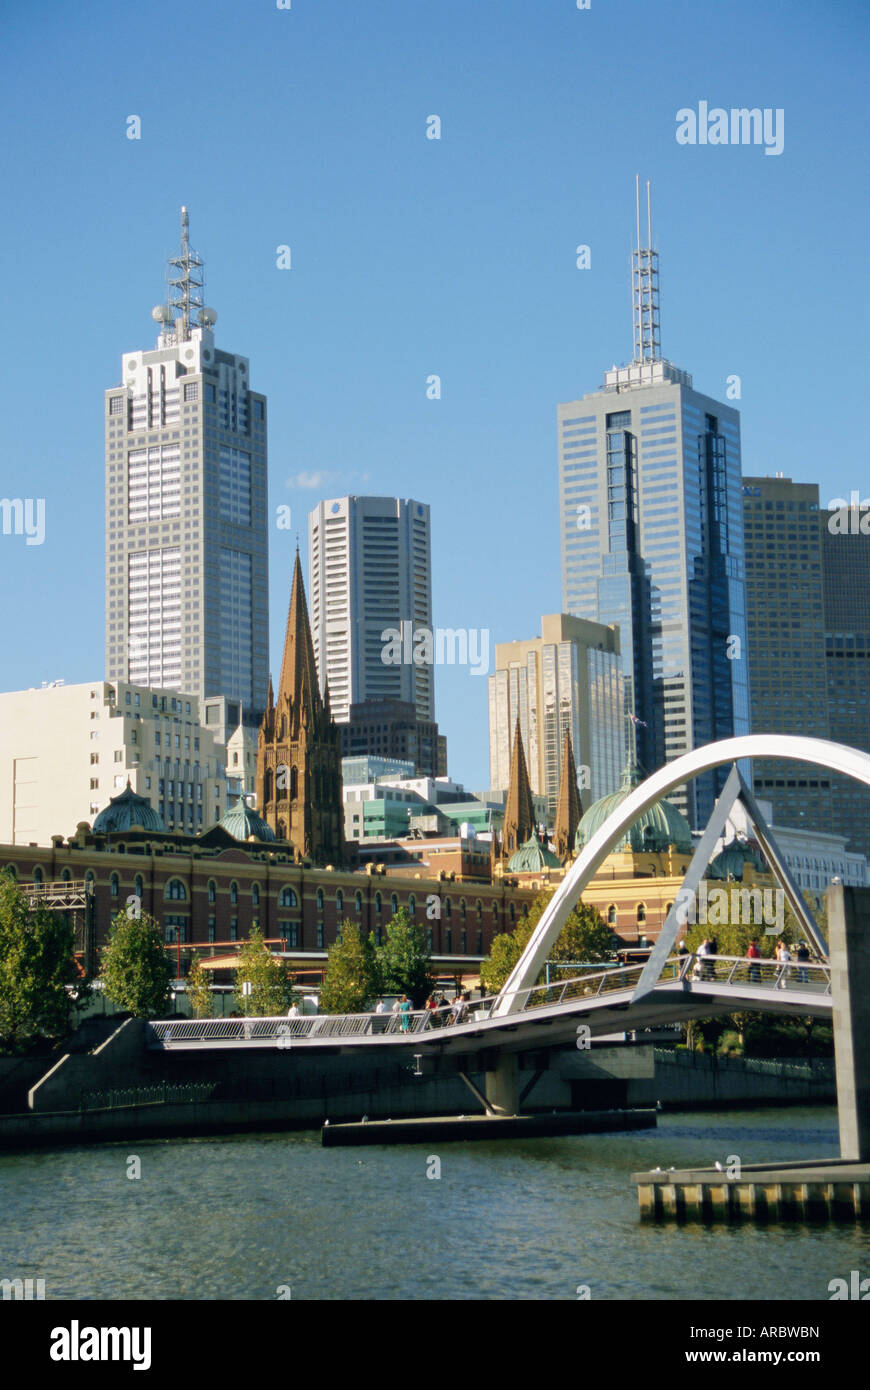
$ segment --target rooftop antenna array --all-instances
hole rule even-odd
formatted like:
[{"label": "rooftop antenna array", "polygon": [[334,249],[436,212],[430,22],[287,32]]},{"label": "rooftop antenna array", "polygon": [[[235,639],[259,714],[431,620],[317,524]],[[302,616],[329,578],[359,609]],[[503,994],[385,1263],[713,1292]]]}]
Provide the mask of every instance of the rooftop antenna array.
[{"label": "rooftop antenna array", "polygon": [[181,234],[182,244],[181,255],[169,258],[170,273],[169,282],[170,294],[168,307],[181,322],[180,341],[186,341],[190,338],[191,320],[193,311],[197,312],[197,320],[201,319],[204,306],[203,291],[204,286],[203,259],[189,246],[189,223],[187,206],[181,206]]},{"label": "rooftop antenna array", "polygon": [[650,181],[646,181],[647,207],[647,231],[646,246],[641,246],[640,179],[636,174],[636,248],[632,252],[633,316],[634,338],[634,363],[658,362],[662,360],[660,337],[658,252],[652,247],[651,222]]}]

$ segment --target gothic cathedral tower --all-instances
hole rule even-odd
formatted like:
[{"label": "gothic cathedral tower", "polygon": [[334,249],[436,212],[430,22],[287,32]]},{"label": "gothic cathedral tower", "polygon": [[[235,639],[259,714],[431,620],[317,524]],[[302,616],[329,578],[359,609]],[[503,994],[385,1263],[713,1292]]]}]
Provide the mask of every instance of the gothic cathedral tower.
[{"label": "gothic cathedral tower", "polygon": [[281,841],[289,841],[297,860],[307,860],[320,865],[345,863],[341,769],[341,733],[331,716],[328,685],[323,699],[320,694],[299,555],[297,550],[277,700],[273,700],[273,690],[270,678],[266,710],[259,730],[257,764],[257,809]]}]

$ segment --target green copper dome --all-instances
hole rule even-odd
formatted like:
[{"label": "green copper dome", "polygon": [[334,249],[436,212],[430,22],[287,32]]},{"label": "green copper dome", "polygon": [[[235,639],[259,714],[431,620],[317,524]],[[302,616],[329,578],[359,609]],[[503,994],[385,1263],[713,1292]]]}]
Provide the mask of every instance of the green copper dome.
[{"label": "green copper dome", "polygon": [[712,879],[733,880],[742,881],[745,865],[750,864],[756,871],[765,872],[765,865],[758,852],[745,841],[733,840],[711,861],[707,875]]},{"label": "green copper dome", "polygon": [[[660,800],[644,812],[625,833],[612,852],[629,849],[635,852],[664,852],[671,845],[680,852],[692,854],[694,848],[689,825],[684,816],[666,800]],[[620,790],[598,800],[582,817],[575,838],[575,848],[580,851],[627,798],[642,779],[635,765],[630,764],[624,771]]]},{"label": "green copper dome", "polygon": [[544,848],[537,834],[533,832],[532,836],[512,855],[508,863],[508,872],[538,872],[546,868],[562,868],[561,862],[555,854]]},{"label": "green copper dome", "polygon": [[112,833],[120,831],[127,831],[136,826],[146,830],[165,831],[165,826],[161,817],[148,800],[134,792],[128,779],[127,788],[116,797],[110,799],[109,805],[96,816],[92,826],[93,833]]},{"label": "green copper dome", "polygon": [[246,796],[241,795],[236,803],[221,819],[219,823],[235,840],[244,841],[252,839],[274,841],[276,837],[272,829],[264,819],[248,806]]}]

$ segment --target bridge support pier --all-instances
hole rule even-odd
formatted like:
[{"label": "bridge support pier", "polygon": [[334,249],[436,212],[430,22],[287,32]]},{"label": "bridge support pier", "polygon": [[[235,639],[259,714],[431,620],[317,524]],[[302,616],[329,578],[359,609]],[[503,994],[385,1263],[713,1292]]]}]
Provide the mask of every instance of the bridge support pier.
[{"label": "bridge support pier", "polygon": [[518,1057],[516,1053],[500,1053],[492,1069],[488,1067],[485,1073],[485,1088],[488,1111],[496,1116],[516,1116],[519,1111]]},{"label": "bridge support pier", "polygon": [[841,1158],[854,1161],[870,1162],[870,889],[835,884],[827,893],[833,1024]]}]

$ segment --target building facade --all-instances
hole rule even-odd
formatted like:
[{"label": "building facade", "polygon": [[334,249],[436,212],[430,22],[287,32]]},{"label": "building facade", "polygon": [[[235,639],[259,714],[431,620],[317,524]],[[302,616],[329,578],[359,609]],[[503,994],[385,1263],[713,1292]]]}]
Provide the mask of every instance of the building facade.
[{"label": "building facade", "polygon": [[532,794],[545,798],[549,823],[555,819],[565,738],[571,739],[575,763],[583,769],[579,783],[586,805],[618,787],[624,759],[624,711],[619,632],[616,628],[562,614],[542,616],[540,638],[496,644],[496,670],[489,678],[490,781],[493,788],[506,788],[509,784],[512,747],[518,719],[527,760]]},{"label": "building facade", "polygon": [[[743,486],[748,650],[751,694],[750,715],[752,732],[792,733],[823,739],[831,738],[828,707],[821,531],[819,521],[819,494],[817,484],[797,484],[784,477],[745,477]],[[832,775],[811,765],[777,760],[753,760],[753,790],[772,803],[778,824],[814,831],[832,826]]]},{"label": "building facade", "polygon": [[54,684],[42,689],[0,694],[0,781],[7,791],[0,801],[0,843],[48,845],[63,828],[91,822],[108,800],[128,784],[150,803],[167,828],[194,834],[217,822],[228,808],[226,751],[201,721],[196,696],[103,680],[77,685]]},{"label": "building facade", "polygon": [[446,739],[434,721],[420,717],[414,705],[405,701],[372,699],[350,707],[349,721],[339,725],[343,759],[369,756],[411,762],[417,774],[427,777],[447,776],[447,754]]},{"label": "building facade", "polygon": [[321,683],[328,684],[336,721],[343,724],[351,720],[351,706],[374,701],[399,701],[413,705],[420,720],[434,722],[434,670],[432,664],[388,663],[382,659],[387,640],[383,632],[410,624],[411,642],[417,629],[432,629],[430,510],[425,503],[394,498],[349,496],[322,502],[309,514],[309,542],[312,636]]},{"label": "building facade", "polygon": [[267,400],[250,389],[248,359],[217,348],[213,329],[217,314],[202,304],[202,261],[189,246],[186,208],[182,210],[182,251],[171,260],[170,303],[153,311],[161,326],[156,349],[124,353],[120,383],[106,392],[106,669],[109,680],[192,693],[196,698],[223,695],[259,713],[265,706],[268,666]]}]

